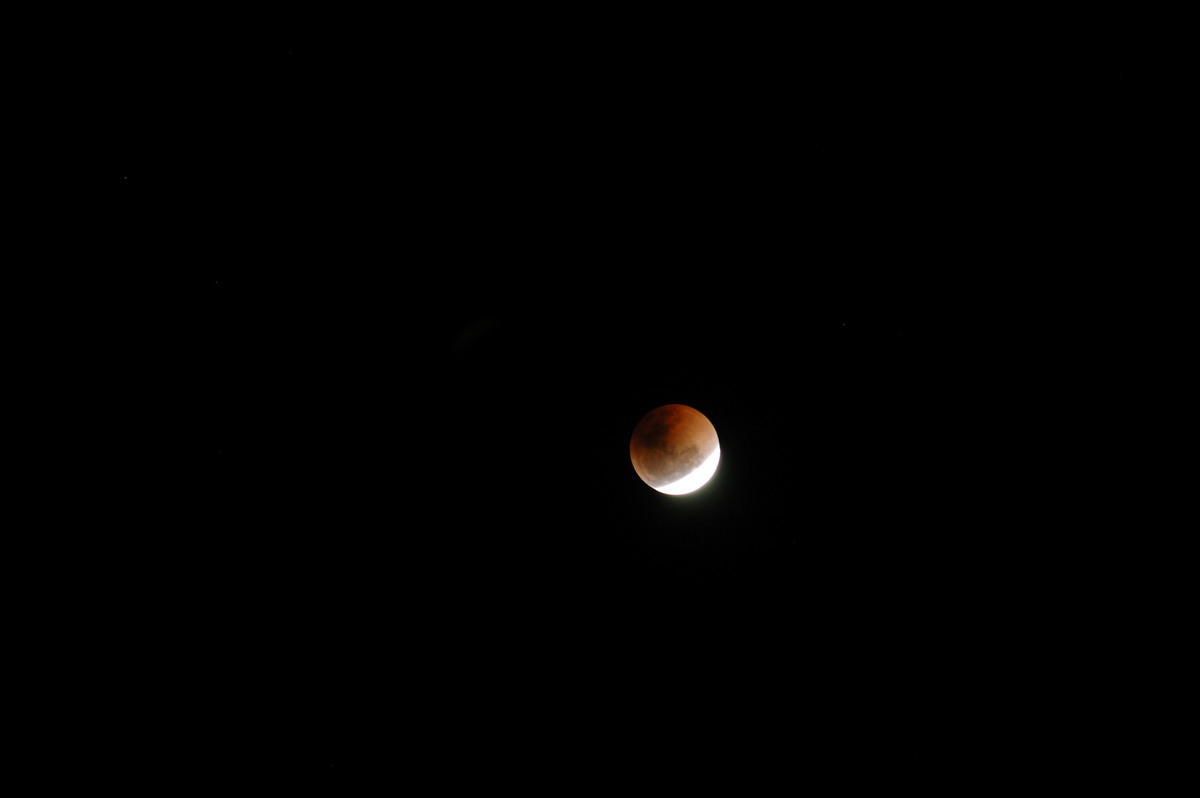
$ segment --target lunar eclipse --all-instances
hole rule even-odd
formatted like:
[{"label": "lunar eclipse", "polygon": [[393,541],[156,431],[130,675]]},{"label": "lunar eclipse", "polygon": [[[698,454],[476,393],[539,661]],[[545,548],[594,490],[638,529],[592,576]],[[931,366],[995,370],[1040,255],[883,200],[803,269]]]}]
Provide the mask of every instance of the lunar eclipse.
[{"label": "lunar eclipse", "polygon": [[714,427],[707,417],[693,408],[679,404],[668,404],[648,412],[635,427],[630,443],[630,456],[635,471],[646,484],[660,492],[671,495],[680,495],[690,493],[705,485],[715,473],[720,455],[718,436]]}]

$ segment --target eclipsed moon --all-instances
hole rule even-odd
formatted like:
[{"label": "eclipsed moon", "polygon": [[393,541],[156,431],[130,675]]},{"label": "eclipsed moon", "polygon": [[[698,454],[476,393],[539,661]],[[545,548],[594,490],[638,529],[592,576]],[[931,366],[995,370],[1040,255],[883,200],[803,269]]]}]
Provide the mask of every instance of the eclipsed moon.
[{"label": "eclipsed moon", "polygon": [[720,449],[716,430],[708,418],[694,408],[679,404],[669,404],[654,409],[644,416],[635,428],[630,443],[630,456],[635,471],[646,484],[664,494],[679,495],[695,491],[708,482],[716,470],[720,455]]}]

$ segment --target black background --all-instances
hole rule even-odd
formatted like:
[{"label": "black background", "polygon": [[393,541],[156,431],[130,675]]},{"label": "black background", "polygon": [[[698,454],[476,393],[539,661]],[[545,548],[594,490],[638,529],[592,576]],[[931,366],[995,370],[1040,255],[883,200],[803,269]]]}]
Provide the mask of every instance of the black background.
[{"label": "black background", "polygon": [[[516,19],[510,17],[295,26],[214,45],[136,41],[119,53],[120,199],[135,259],[193,273],[204,292],[201,528],[176,576],[188,584],[187,625],[203,632],[199,689],[233,700],[221,756],[338,782],[396,778],[432,767],[450,781],[519,776],[590,783],[653,767],[741,784],[770,765],[815,780],[884,779],[904,768],[949,768],[1032,731],[1021,707],[1053,677],[1055,656],[1096,619],[1074,605],[1095,548],[1041,507],[1061,490],[1066,429],[1040,434],[1059,413],[1054,386],[1075,363],[1055,324],[1057,311],[1080,302],[1129,240],[1130,186],[1138,171],[1138,79],[1112,34],[1042,27],[905,19]],[[723,453],[715,478],[696,494],[669,498],[641,484],[628,462],[628,436],[644,412],[672,401],[695,406],[716,425]]]}]

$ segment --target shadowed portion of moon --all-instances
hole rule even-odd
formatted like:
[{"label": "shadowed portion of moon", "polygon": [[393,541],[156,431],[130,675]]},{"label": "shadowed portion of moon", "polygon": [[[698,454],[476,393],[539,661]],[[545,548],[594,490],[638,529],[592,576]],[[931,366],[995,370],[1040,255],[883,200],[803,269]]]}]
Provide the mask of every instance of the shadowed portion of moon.
[{"label": "shadowed portion of moon", "polygon": [[[712,424],[702,413],[686,405],[670,404],[655,409],[642,418],[634,430],[630,443],[630,457],[636,473],[648,485],[663,492],[673,493],[690,492],[669,490],[670,486],[680,482],[702,467],[711,466],[715,471],[715,460],[710,459],[719,449],[718,437]],[[694,487],[700,486],[707,478]]]}]

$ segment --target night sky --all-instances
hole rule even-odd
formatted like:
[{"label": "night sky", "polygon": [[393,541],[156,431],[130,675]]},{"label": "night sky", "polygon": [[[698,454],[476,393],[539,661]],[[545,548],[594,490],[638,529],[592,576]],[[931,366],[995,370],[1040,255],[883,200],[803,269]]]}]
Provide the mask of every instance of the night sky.
[{"label": "night sky", "polygon": [[[1129,152],[1139,79],[1113,49],[1097,55],[979,32],[949,37],[918,21],[645,20],[634,26],[565,19],[556,29],[508,19],[293,29],[217,47],[140,42],[123,50],[117,102],[124,113],[116,186],[135,260],[191,274],[206,306],[202,428],[207,536],[179,578],[199,585],[185,615],[213,638],[200,671],[246,701],[247,718],[227,717],[231,736],[262,734],[260,755],[232,743],[223,756],[258,758],[333,784],[397,779],[432,767],[447,782],[621,783],[645,766],[740,785],[769,770],[828,786],[969,761],[1008,738],[1037,670],[1029,653],[1062,646],[1062,564],[1079,560],[1078,534],[1035,517],[1038,497],[1056,490],[1052,451],[1029,462],[1027,437],[1060,364],[1050,355],[1029,358],[1086,264],[1077,244],[1105,228],[1109,253],[1127,244],[1110,222],[1135,159]],[[644,413],[667,402],[693,405],[715,424],[723,454],[713,481],[692,496],[662,496],[639,481],[628,460],[629,435]]]}]

